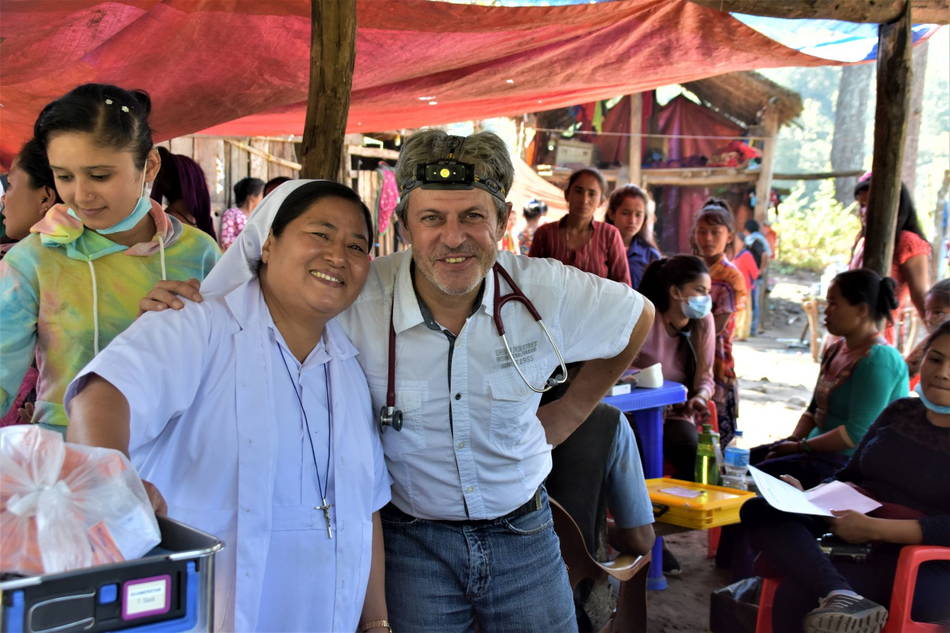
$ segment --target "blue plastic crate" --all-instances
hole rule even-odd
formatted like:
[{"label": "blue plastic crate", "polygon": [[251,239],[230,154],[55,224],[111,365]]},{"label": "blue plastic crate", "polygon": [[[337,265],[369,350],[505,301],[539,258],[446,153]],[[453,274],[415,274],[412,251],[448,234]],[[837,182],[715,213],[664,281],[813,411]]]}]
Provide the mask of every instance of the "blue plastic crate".
[{"label": "blue plastic crate", "polygon": [[211,631],[213,624],[214,554],[224,546],[217,538],[170,519],[158,517],[162,542],[146,556],[138,559],[55,574],[18,578],[0,582],[0,629],[6,633],[40,633],[45,631],[99,633],[110,631],[126,631],[138,633],[177,633]]}]

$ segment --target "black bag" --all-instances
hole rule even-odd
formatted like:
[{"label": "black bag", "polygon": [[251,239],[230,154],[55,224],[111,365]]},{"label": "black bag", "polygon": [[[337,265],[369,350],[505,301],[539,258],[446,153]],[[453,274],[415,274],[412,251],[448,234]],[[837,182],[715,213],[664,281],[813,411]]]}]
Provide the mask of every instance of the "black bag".
[{"label": "black bag", "polygon": [[761,577],[753,577],[743,579],[727,586],[715,590],[711,593],[710,608],[710,621],[709,628],[712,633],[755,633],[759,599],[762,581]]}]

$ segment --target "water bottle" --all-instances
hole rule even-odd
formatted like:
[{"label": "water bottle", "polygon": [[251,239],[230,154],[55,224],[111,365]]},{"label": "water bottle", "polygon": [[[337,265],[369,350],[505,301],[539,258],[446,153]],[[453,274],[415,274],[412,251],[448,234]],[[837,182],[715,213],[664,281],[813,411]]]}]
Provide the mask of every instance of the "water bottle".
[{"label": "water bottle", "polygon": [[703,425],[703,429],[699,436],[698,441],[694,478],[697,483],[713,485],[719,485],[721,481],[717,456],[719,441],[719,434],[713,431],[711,425],[707,423]]},{"label": "water bottle", "polygon": [[744,440],[742,431],[736,430],[733,438],[725,449],[723,461],[724,474],[723,479],[724,485],[731,487],[742,489],[746,489],[746,473],[748,469],[750,455],[750,451]]}]

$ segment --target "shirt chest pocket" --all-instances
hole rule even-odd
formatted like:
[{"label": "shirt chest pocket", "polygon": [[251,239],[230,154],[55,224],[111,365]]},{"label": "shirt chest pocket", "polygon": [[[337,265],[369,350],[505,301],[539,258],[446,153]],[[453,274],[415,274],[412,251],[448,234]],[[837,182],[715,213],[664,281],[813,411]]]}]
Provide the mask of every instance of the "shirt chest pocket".
[{"label": "shirt chest pocket", "polygon": [[[520,445],[533,424],[538,424],[535,413],[540,396],[531,390],[514,369],[510,368],[492,373],[488,380],[491,397],[490,439],[493,445],[501,449],[510,450]],[[529,380],[537,380],[539,386],[544,380],[537,378],[526,366],[525,371]]]},{"label": "shirt chest pocket", "polygon": [[[424,449],[428,444],[423,412],[424,406],[427,400],[428,390],[424,381],[408,381],[404,383],[397,383],[395,393],[395,407],[402,415],[402,430],[396,431],[394,427],[387,426],[382,428],[382,439],[387,452],[406,453]],[[374,386],[374,392],[385,394],[386,387],[384,383],[379,387],[380,391]]]}]

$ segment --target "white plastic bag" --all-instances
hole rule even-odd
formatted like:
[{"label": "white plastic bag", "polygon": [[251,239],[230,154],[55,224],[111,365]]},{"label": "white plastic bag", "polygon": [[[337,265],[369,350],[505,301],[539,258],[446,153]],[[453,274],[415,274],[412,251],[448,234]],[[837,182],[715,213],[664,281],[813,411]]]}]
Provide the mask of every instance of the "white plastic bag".
[{"label": "white plastic bag", "polygon": [[141,557],[161,541],[159,528],[141,480],[124,455],[116,450],[66,443],[60,434],[34,425],[15,425],[0,428],[0,571],[31,575],[46,574]]}]

